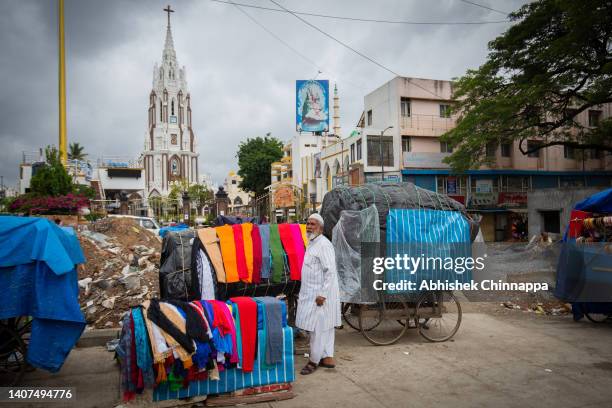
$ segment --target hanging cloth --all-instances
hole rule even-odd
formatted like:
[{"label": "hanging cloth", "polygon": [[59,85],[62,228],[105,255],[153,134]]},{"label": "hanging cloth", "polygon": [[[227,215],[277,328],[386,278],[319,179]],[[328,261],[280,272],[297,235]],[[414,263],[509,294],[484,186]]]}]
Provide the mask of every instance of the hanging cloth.
[{"label": "hanging cloth", "polygon": [[208,227],[208,228],[197,229],[198,236],[206,252],[217,277],[217,281],[224,284],[226,281],[223,259],[219,245],[219,239],[215,230],[215,228]]},{"label": "hanging cloth", "polygon": [[261,272],[261,279],[269,279],[270,277],[271,262],[270,261],[270,224],[263,224],[258,226],[261,242],[262,255]]},{"label": "hanging cloth", "polygon": [[148,332],[154,364],[163,363],[166,358],[172,355],[172,349],[169,348],[163,336],[160,328],[148,318],[148,310],[150,303],[149,299],[142,303],[143,311],[143,316]]},{"label": "hanging cloth", "polygon": [[248,278],[248,271],[246,262],[244,240],[242,227],[239,223],[232,226],[234,237],[237,268],[239,280],[243,282],[247,282]]},{"label": "hanging cloth", "polygon": [[278,227],[280,238],[281,241],[289,262],[290,276],[292,280],[299,280],[301,264],[299,262],[298,256],[296,252],[296,248],[297,246],[294,242],[290,224],[279,224]]},{"label": "hanging cloth", "polygon": [[290,224],[290,229],[297,261],[297,274],[293,275],[294,269],[291,269],[292,273],[291,279],[296,280],[300,280],[301,274],[301,270],[304,258],[305,252],[305,247],[300,226],[299,224]]},{"label": "hanging cloth", "polygon": [[239,316],[240,314],[240,327],[242,350],[242,368],[243,372],[252,372],[254,364],[257,342],[257,304],[251,297],[235,297],[229,299],[237,305]]},{"label": "hanging cloth", "polygon": [[262,329],[265,334],[265,339],[258,339],[265,342],[265,357],[264,361],[267,366],[271,366],[281,361],[283,357],[283,329],[282,325],[283,307],[283,301],[272,297],[267,296],[265,297],[257,297],[253,299],[263,305],[263,325]]},{"label": "hanging cloth", "polygon": [[279,224],[271,224],[269,226],[270,238],[269,242],[272,261],[271,270],[271,277],[273,283],[277,283],[281,282],[284,270],[284,263],[283,259],[284,253],[279,232]]},{"label": "hanging cloth", "polygon": [[200,287],[201,299],[215,299],[215,284],[214,284],[212,267],[207,256],[201,248],[198,252],[198,267],[201,268],[200,277]]},{"label": "hanging cloth", "polygon": [[254,264],[252,235],[253,225],[252,223],[241,223],[242,230],[242,234],[244,243],[244,250],[248,275],[247,282],[249,283],[253,282],[253,268]]},{"label": "hanging cloth", "polygon": [[236,249],[233,230],[231,225],[226,225],[215,228],[217,236],[219,239],[221,253],[224,266],[226,282],[229,283],[238,282],[239,278],[237,266]]},{"label": "hanging cloth", "polygon": [[153,361],[151,349],[151,343],[147,334],[147,330],[141,308],[137,306],[137,308],[132,309],[132,316],[134,323],[134,332],[136,347],[137,365],[142,371],[144,385],[148,388],[152,388],[155,383],[155,378],[153,370]]},{"label": "hanging cloth", "polygon": [[253,223],[251,232],[252,248],[253,260],[253,264],[252,283],[261,283],[262,255],[262,245],[261,238],[258,225],[254,224]]},{"label": "hanging cloth", "polygon": [[305,247],[307,248],[308,246],[309,241],[307,237],[306,230],[306,225],[304,224],[299,224],[300,229],[302,237],[303,242]]}]

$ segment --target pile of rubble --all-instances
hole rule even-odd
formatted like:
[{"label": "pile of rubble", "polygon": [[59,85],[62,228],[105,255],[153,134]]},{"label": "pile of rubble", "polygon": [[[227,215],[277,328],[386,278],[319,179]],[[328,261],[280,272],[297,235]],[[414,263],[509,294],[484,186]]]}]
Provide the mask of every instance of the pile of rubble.
[{"label": "pile of rubble", "polygon": [[89,326],[97,328],[117,328],[124,313],[131,307],[137,306],[145,300],[158,296],[159,290],[158,281],[161,240],[150,231],[141,227],[130,218],[106,218],[89,225],[78,233],[80,242],[87,262],[79,267],[80,305]]}]

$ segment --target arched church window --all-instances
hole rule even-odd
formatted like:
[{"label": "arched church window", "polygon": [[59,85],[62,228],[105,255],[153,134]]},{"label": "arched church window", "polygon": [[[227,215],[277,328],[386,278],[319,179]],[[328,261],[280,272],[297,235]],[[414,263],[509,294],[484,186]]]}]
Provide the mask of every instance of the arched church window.
[{"label": "arched church window", "polygon": [[173,158],[171,161],[171,174],[174,176],[179,176],[180,174],[179,166],[179,162],[177,158]]},{"label": "arched church window", "polygon": [[242,199],[238,196],[234,199],[234,205],[242,205],[243,203]]},{"label": "arched church window", "polygon": [[175,116],[173,115],[175,115],[175,111],[174,106],[175,106],[174,102],[174,98],[171,103],[171,115]]},{"label": "arched church window", "polygon": [[163,122],[162,101],[163,100],[159,99],[159,112],[160,122]]}]

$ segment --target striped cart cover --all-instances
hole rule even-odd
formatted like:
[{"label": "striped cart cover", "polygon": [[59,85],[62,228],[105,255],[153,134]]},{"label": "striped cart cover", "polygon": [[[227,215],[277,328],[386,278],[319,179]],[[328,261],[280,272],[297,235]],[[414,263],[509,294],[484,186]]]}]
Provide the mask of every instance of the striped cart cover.
[{"label": "striped cart cover", "polygon": [[[293,332],[291,327],[283,327],[283,360],[269,369],[263,368],[262,359],[265,354],[265,343],[258,341],[257,360],[255,360],[254,369],[252,373],[245,373],[239,369],[231,369],[220,372],[220,381],[207,380],[190,382],[188,387],[177,391],[171,391],[167,383],[159,385],[153,393],[153,401],[159,401],[231,392],[237,390],[252,387],[272,384],[294,382]],[[264,338],[264,330],[258,330],[258,339]]]},{"label": "striped cart cover", "polygon": [[[471,257],[470,225],[461,212],[418,208],[420,209],[390,209],[387,218],[387,232],[386,236],[387,250],[386,256],[394,259],[398,256],[403,259],[405,254],[414,261],[419,262],[417,268],[411,262],[406,269],[402,261],[401,268],[394,267],[386,270],[385,277],[385,282],[399,282],[403,280],[415,282],[417,289],[423,280],[458,282],[469,282],[472,278],[472,267],[466,267],[465,262],[466,257]],[[405,291],[387,291],[387,293],[400,293]]]}]

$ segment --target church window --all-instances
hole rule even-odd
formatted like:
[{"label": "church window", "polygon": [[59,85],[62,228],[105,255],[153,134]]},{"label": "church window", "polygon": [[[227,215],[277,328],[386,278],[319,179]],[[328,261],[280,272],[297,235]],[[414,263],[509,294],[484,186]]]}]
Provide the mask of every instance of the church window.
[{"label": "church window", "polygon": [[171,134],[171,143],[174,145],[178,144],[177,143],[177,134]]},{"label": "church window", "polygon": [[174,176],[179,176],[180,174],[179,166],[179,162],[177,158],[173,158],[171,161],[171,174]]},{"label": "church window", "polygon": [[175,115],[175,111],[174,106],[175,106],[174,102],[174,98],[171,103],[171,115],[175,116],[173,115]]},{"label": "church window", "polygon": [[162,102],[160,98],[159,103],[159,111],[160,119],[159,117],[160,122],[163,122],[163,117],[162,106]]}]

